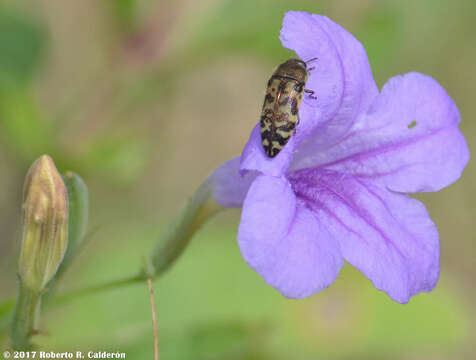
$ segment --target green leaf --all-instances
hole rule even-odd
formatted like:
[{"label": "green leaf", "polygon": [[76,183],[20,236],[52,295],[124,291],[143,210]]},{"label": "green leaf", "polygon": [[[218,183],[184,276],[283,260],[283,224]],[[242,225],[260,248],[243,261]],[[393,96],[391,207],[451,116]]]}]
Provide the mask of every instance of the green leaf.
[{"label": "green leaf", "polygon": [[42,307],[44,308],[49,305],[51,300],[56,294],[57,286],[63,275],[72,263],[81,247],[85,239],[88,222],[88,208],[89,198],[87,186],[81,178],[75,173],[68,171],[62,176],[67,188],[68,196],[69,217],[68,222],[68,243],[65,255],[62,262],[57,271],[53,279],[48,283],[47,290],[42,299]]},{"label": "green leaf", "polygon": [[69,216],[68,229],[68,245],[65,256],[56,276],[59,277],[67,269],[83,242],[86,235],[88,220],[88,208],[89,198],[87,185],[84,182],[79,175],[72,172],[67,172],[63,177],[68,193]]}]

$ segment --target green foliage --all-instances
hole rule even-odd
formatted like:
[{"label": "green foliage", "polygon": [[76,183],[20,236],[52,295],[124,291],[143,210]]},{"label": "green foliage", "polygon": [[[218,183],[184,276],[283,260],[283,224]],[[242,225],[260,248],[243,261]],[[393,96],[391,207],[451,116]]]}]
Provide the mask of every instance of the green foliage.
[{"label": "green foliage", "polygon": [[137,0],[108,0],[113,10],[113,13],[122,30],[128,32],[132,30],[135,26],[136,20]]},{"label": "green foliage", "polygon": [[5,11],[0,7],[0,82],[12,80],[23,83],[29,81],[40,63],[44,52],[45,38],[45,33],[42,27],[34,20],[21,14]]},{"label": "green foliage", "polygon": [[56,276],[59,277],[68,267],[83,243],[86,233],[88,222],[88,208],[89,198],[87,185],[84,182],[77,174],[68,171],[63,177],[68,193],[69,218],[68,225],[68,246],[62,263],[59,268]]},{"label": "green foliage", "polygon": [[449,286],[451,280],[442,279],[437,289],[430,294],[421,294],[411,299],[409,303],[404,305],[391,301],[386,294],[375,289],[370,281],[354,268],[348,265],[345,266],[336,283],[323,293],[302,301],[298,304],[287,304],[286,330],[278,340],[279,343],[288,344],[280,350],[286,352],[290,342],[311,356],[319,355],[334,358],[357,356],[363,359],[370,358],[379,358],[378,354],[392,354],[397,358],[401,358],[408,354],[424,349],[436,351],[443,349],[447,352],[457,351],[466,338],[468,324],[464,316],[464,306],[453,293]]},{"label": "green foliage", "polygon": [[389,67],[392,62],[398,62],[399,48],[403,38],[402,12],[395,7],[385,2],[383,2],[371,7],[364,20],[359,26],[354,35],[363,43],[366,50],[374,74],[377,78]]},{"label": "green foliage", "polygon": [[214,55],[221,54],[245,53],[275,60],[280,57],[284,58],[289,56],[289,51],[283,48],[279,40],[279,34],[284,13],[290,10],[303,10],[315,12],[319,12],[320,5],[314,1],[308,0],[302,0],[294,1],[291,7],[289,1],[283,0],[243,0],[239,1],[229,0],[224,2],[217,10],[212,11],[202,27],[192,39],[191,46],[197,54],[209,58]]},{"label": "green foliage", "polygon": [[15,305],[15,303],[13,300],[9,300],[2,303],[0,303],[0,341],[3,333],[5,335],[10,321],[13,309]]},{"label": "green foliage", "polygon": [[81,172],[93,171],[117,183],[129,183],[136,180],[141,176],[148,159],[147,153],[148,145],[145,141],[139,138],[133,137],[129,134],[125,135],[113,135],[109,133],[103,136],[99,136],[89,145],[88,150],[78,160],[78,169],[82,170]]},{"label": "green foliage", "polygon": [[[416,296],[407,306],[401,306],[386,299],[378,299],[377,295],[384,298],[385,294],[376,294],[372,302],[374,306],[368,309],[369,315],[372,314],[370,325],[370,332],[375,342],[374,349],[379,350],[378,344],[386,344],[386,348],[392,348],[396,351],[400,350],[401,344],[406,344],[407,348],[418,349],[423,344],[451,349],[457,349],[460,342],[465,339],[469,325],[465,319],[464,306],[456,297],[450,295],[453,291],[449,288],[445,288],[451,282],[443,280],[439,288],[429,295],[423,294]],[[416,324],[409,332],[408,324]],[[414,331],[416,326],[419,331]]]},{"label": "green foliage", "polygon": [[163,339],[164,347],[162,354],[163,358],[171,358],[179,360],[198,359],[196,360],[219,359],[264,359],[264,355],[259,346],[264,339],[263,327],[257,326],[252,326],[235,321],[228,321],[230,322],[212,323],[204,324],[191,329],[180,337],[172,337],[168,336]]},{"label": "green foliage", "polygon": [[28,163],[42,154],[54,152],[53,148],[54,130],[51,123],[48,123],[42,116],[38,107],[29,90],[25,88],[11,84],[8,89],[0,89],[0,138],[11,150],[10,154],[15,154],[16,157]]}]

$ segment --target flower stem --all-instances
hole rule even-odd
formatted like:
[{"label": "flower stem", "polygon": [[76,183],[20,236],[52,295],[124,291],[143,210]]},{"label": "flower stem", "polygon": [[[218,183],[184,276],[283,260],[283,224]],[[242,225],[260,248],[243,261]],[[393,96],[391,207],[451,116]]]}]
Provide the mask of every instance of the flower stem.
[{"label": "flower stem", "polygon": [[32,348],[31,337],[37,330],[37,326],[39,317],[42,292],[29,289],[21,283],[20,283],[18,296],[12,322],[11,331],[12,347],[16,350],[28,350]]},{"label": "flower stem", "polygon": [[209,219],[224,208],[217,204],[213,198],[213,190],[209,182],[205,181],[196,192],[185,209],[182,214],[177,220],[159,240],[150,258],[149,268],[144,270],[144,278],[152,277],[156,277],[160,275],[170,268],[170,267],[182,253],[189,243],[191,239],[198,229]]},{"label": "flower stem", "polygon": [[[133,284],[155,279],[168,270],[183,252],[198,229],[210,218],[224,208],[217,204],[213,199],[213,190],[209,182],[205,181],[196,192],[179,218],[160,239],[143,269],[136,275],[88,287],[61,295],[54,300],[52,304],[63,304],[80,297],[127,286]],[[36,324],[39,313],[41,294],[34,293],[21,286],[11,328],[11,334],[14,346],[21,350],[30,346],[30,338],[36,329]]]},{"label": "flower stem", "polygon": [[206,181],[200,187],[194,195],[178,220],[172,224],[168,230],[159,240],[149,259],[144,267],[138,275],[101,284],[92,286],[65,294],[56,298],[55,304],[61,304],[67,302],[75,298],[146,281],[155,279],[165,272],[178,258],[182,253],[198,229],[209,219],[218,212],[224,208],[214,202],[212,197],[213,193],[209,183]]},{"label": "flower stem", "polygon": [[54,300],[54,304],[63,304],[82,296],[91,295],[97,293],[127,286],[136,283],[143,282],[143,278],[138,276],[131,277],[115,280],[101,284],[89,286],[82,289],[77,290],[69,292],[65,294],[59,296]]},{"label": "flower stem", "polygon": [[159,347],[159,341],[158,326],[156,306],[152,280],[150,277],[148,280],[147,278],[147,283],[149,291],[149,295],[151,310],[153,328],[154,350],[154,360],[159,360],[160,358]]}]

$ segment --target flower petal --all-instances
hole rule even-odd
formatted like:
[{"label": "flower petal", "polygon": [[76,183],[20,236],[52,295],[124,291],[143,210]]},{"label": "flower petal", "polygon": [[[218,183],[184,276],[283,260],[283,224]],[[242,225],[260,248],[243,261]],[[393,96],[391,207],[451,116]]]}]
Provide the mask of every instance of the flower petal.
[{"label": "flower petal", "polygon": [[[302,12],[288,12],[284,18],[281,39],[283,46],[295,51],[302,60],[318,59],[314,62],[310,63],[309,67],[315,67],[305,87],[314,91],[318,100],[305,99],[301,107],[307,111],[300,113],[301,121],[299,129],[297,145],[314,134],[314,141],[323,144],[329,144],[346,134],[357,119],[358,115],[365,112],[378,94],[378,89],[374,81],[366,53],[361,43],[351,34],[339,25],[324,16]],[[309,107],[318,109],[310,112]]]},{"label": "flower petal", "polygon": [[347,137],[324,151],[319,151],[319,144],[307,143],[296,156],[291,168],[295,169],[313,167],[322,167],[353,174],[362,178],[370,178],[383,184],[395,191],[408,192],[436,191],[450,184],[459,178],[469,159],[469,152],[464,138],[458,128],[460,117],[457,107],[441,86],[430,77],[415,72],[390,79],[375,102]]},{"label": "flower petal", "polygon": [[295,137],[293,136],[286,145],[274,158],[270,158],[265,154],[261,139],[260,130],[260,126],[258,123],[254,128],[246,145],[242,153],[241,158],[240,169],[242,169],[242,174],[249,170],[256,170],[267,175],[279,177],[283,176],[289,166],[292,156],[292,151],[294,147]]},{"label": "flower petal", "polygon": [[369,106],[378,93],[371,71],[365,51],[360,42],[353,37],[350,33],[324,16],[314,15],[303,12],[288,12],[284,17],[280,38],[284,46],[295,51],[301,59],[306,60],[317,59],[308,65],[315,68],[311,73],[306,88],[314,91],[317,101],[308,97],[303,100],[299,112],[299,124],[295,134],[281,152],[273,159],[268,158],[262,149],[259,131],[254,130],[243,152],[241,170],[257,170],[267,175],[279,176],[286,172],[295,149],[309,138],[314,137],[313,141],[323,146],[334,142],[347,133],[356,120],[359,114],[367,110]]},{"label": "flower petal", "polygon": [[236,207],[241,207],[249,188],[258,174],[255,172],[248,172],[247,174],[241,175],[239,172],[240,157],[236,157],[224,163],[220,166],[208,177],[207,182],[211,187],[213,192],[214,200],[220,205],[227,208]]},{"label": "flower petal", "polygon": [[287,179],[264,176],[259,176],[252,185],[245,200],[238,236],[241,251],[247,263],[264,278],[266,282],[277,289],[285,296],[291,298],[301,298],[306,297],[327,287],[334,281],[343,263],[338,244],[329,235],[312,212],[296,202],[296,198]]},{"label": "flower petal", "polygon": [[406,304],[411,296],[423,291],[431,291],[436,285],[439,275],[439,246],[438,233],[423,204],[406,195],[389,191],[366,180],[333,171],[317,169],[294,172],[290,179],[298,199],[305,202],[316,213],[319,220],[339,243],[344,259],[356,267],[369,278],[377,289],[384,291],[394,300]]}]

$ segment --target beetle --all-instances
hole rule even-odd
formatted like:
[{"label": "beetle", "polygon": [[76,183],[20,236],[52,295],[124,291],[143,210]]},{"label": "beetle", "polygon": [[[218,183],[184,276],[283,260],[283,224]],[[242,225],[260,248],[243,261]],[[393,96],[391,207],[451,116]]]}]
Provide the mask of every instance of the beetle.
[{"label": "beetle", "polygon": [[260,119],[260,128],[262,143],[265,152],[268,157],[273,158],[281,151],[295,132],[298,121],[298,113],[300,104],[304,93],[309,93],[310,98],[316,99],[312,90],[304,89],[309,76],[309,72],[314,68],[307,68],[307,64],[312,61],[316,60],[316,58],[310,60],[306,62],[299,59],[292,58],[283,63],[278,66],[268,81]]}]

